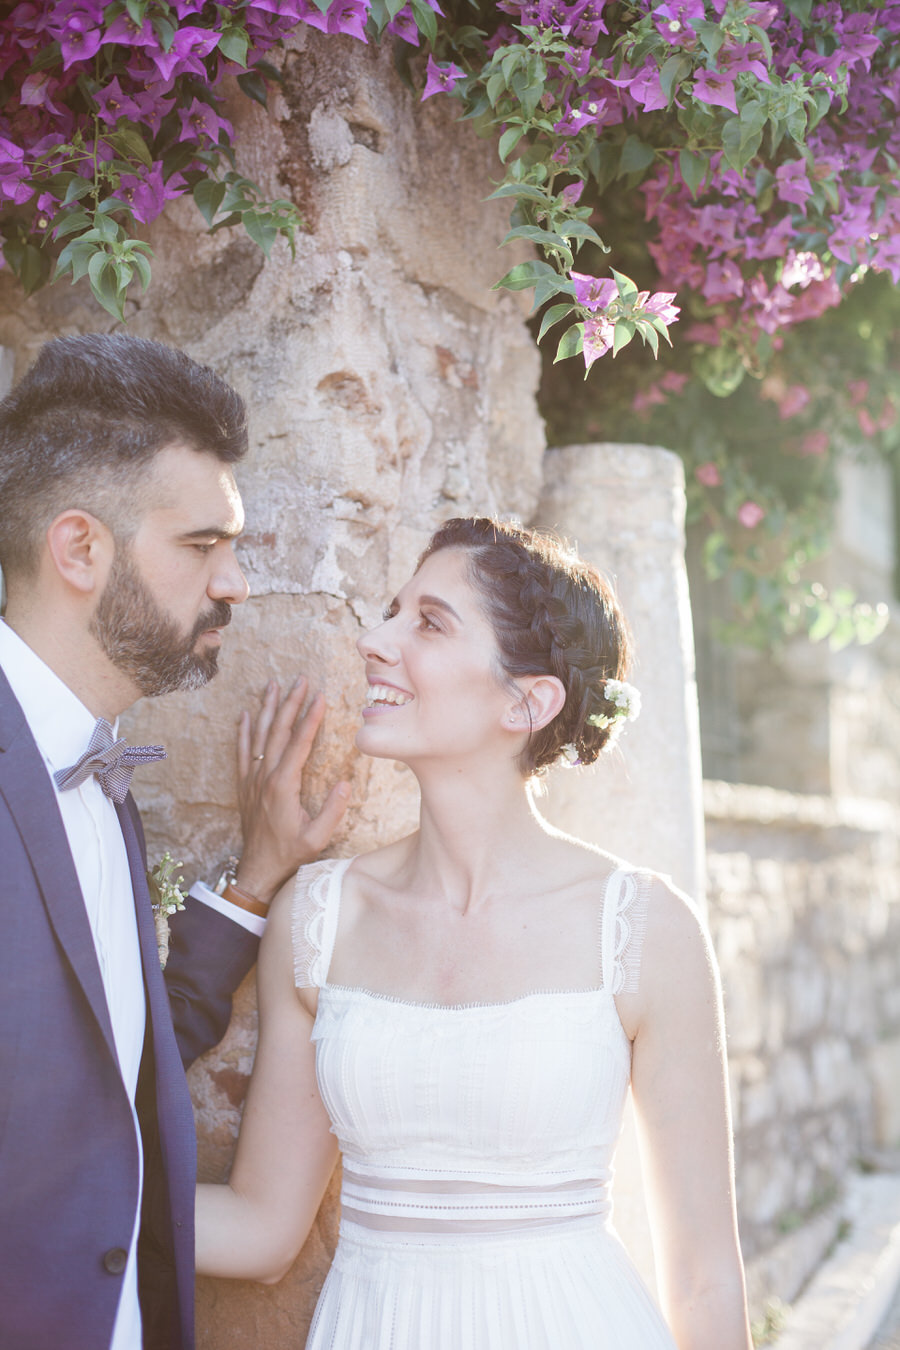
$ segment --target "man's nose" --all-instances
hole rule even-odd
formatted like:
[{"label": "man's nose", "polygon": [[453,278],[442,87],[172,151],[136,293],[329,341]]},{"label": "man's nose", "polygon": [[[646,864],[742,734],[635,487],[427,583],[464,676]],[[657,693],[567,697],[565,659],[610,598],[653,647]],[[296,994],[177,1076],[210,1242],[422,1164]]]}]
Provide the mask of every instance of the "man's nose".
[{"label": "man's nose", "polygon": [[249,597],[250,589],[230,544],[222,556],[208,588],[209,597],[214,600],[222,600],[232,605],[244,602]]}]

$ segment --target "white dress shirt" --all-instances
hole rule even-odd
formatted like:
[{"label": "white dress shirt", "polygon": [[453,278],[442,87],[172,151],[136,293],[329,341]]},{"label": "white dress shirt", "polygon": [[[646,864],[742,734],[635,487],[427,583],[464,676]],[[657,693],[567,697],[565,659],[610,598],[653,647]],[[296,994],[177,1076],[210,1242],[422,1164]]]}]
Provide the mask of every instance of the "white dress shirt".
[{"label": "white dress shirt", "polygon": [[[136,1257],[143,1176],[141,1137],[134,1104],[146,1024],[144,988],[132,884],[126,849],[115,807],[93,775],[78,787],[59,792],[51,775],[73,764],[87,748],[96,720],[64,682],[0,619],[0,663],[45,762],[58,803],[87,912],[107,1002],[122,1081],[131,1104],[139,1158],[138,1196],[119,1305],[109,1350],[141,1350],[142,1340]],[[201,882],[190,891],[193,899],[206,903],[253,932],[261,933],[265,921],[222,899]]]}]

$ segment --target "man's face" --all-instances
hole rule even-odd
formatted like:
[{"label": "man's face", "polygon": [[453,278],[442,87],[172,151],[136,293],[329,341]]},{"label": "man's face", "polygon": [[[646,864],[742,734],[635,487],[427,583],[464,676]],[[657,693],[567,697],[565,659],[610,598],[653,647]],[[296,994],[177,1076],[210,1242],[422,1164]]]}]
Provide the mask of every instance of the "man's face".
[{"label": "man's face", "polygon": [[231,621],[231,606],[245,600],[249,591],[232,549],[243,526],[243,509],[230,467],[211,455],[175,445],[160,451],[154,461],[145,492],[147,504],[133,539],[120,543],[90,627],[109,660],[147,697],[202,686],[216,673],[222,629]]}]

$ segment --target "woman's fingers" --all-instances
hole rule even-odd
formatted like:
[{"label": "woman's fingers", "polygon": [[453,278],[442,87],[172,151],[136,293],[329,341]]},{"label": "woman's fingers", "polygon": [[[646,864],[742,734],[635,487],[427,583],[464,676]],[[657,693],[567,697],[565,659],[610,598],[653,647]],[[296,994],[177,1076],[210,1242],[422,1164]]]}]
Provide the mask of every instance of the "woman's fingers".
[{"label": "woman's fingers", "polygon": [[257,761],[265,756],[268,735],[277,710],[280,691],[278,683],[273,679],[267,684],[263,697],[261,706],[253,727],[251,741],[251,759]]}]

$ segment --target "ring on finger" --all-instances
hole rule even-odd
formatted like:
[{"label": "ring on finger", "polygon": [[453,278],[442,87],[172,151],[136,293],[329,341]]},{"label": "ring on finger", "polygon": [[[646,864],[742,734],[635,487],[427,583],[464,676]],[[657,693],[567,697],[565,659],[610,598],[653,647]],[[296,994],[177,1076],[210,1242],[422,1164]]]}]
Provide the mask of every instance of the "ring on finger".
[{"label": "ring on finger", "polygon": [[261,754],[253,756],[254,761],[262,761],[266,758],[264,754]]}]

